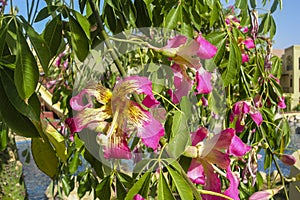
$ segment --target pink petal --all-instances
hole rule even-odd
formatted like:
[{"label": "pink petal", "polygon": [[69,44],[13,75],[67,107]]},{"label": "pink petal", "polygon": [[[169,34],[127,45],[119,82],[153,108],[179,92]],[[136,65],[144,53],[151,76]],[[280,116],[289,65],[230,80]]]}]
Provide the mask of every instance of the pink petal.
[{"label": "pink petal", "polygon": [[243,118],[244,117],[239,117],[236,122],[235,129],[237,133],[239,133],[243,132],[245,126],[243,125],[242,125],[241,121]]},{"label": "pink petal", "polygon": [[[85,89],[81,91],[78,95],[74,96],[70,99],[70,106],[71,106],[73,110],[80,111],[86,108],[90,108],[93,107],[93,104],[90,98],[90,94],[89,90]],[[85,96],[88,100],[88,102],[86,104],[83,102],[84,98]]]},{"label": "pink petal", "polygon": [[254,41],[250,38],[246,38],[248,39],[244,40],[244,45],[245,43],[246,48],[250,49],[255,48],[255,46]]},{"label": "pink petal", "polygon": [[145,198],[142,198],[144,197],[139,194],[136,194],[133,198],[133,200],[145,200]]},{"label": "pink petal", "polygon": [[114,91],[115,94],[113,96],[127,95],[132,93],[135,92],[139,94],[143,94],[147,95],[145,102],[147,107],[156,107],[159,103],[155,98],[152,91],[152,83],[149,79],[145,77],[135,76],[131,76],[125,78],[116,84],[116,88],[115,86]]},{"label": "pink petal", "polygon": [[235,116],[236,115],[245,114],[249,113],[250,109],[250,104],[249,106],[248,102],[244,101],[239,101],[235,103],[232,110]]},{"label": "pink petal", "polygon": [[212,76],[211,73],[204,70],[198,70],[196,73],[196,79],[197,85],[196,90],[197,90],[196,94],[207,94],[211,92],[213,88],[212,89],[211,80]]},{"label": "pink petal", "polygon": [[[204,161],[202,161],[202,167],[203,165],[204,172],[206,179],[204,187],[205,190],[211,191],[219,193],[221,193],[221,183],[220,178],[219,178],[217,173],[215,173],[213,167],[208,163]],[[213,195],[202,195],[202,198],[206,200],[218,200],[221,198]]]},{"label": "pink petal", "polygon": [[213,148],[203,159],[204,159],[208,162],[212,164],[214,164],[219,165],[217,166],[223,169],[226,169],[230,164],[230,160],[229,155]]},{"label": "pink petal", "polygon": [[248,152],[250,151],[251,147],[251,146],[246,145],[238,136],[234,135],[231,141],[231,143],[229,149],[229,154],[235,156],[243,156]]},{"label": "pink petal", "polygon": [[120,143],[116,144],[112,143],[109,144],[104,146],[104,157],[108,159],[112,158],[119,159],[131,159],[132,155],[127,143],[125,139],[126,138],[123,138]]},{"label": "pink petal", "polygon": [[256,192],[249,197],[249,200],[269,200],[271,198],[280,191],[283,187],[279,187],[279,188],[270,189],[262,191]]},{"label": "pink petal", "polygon": [[152,116],[150,112],[145,110],[135,102],[131,102],[129,106],[128,113],[126,113],[124,117],[126,117],[133,125],[137,126],[138,130],[137,135],[142,141],[145,145],[153,149],[154,150],[156,150],[159,144],[159,141],[162,136],[164,136],[164,128],[161,123]]},{"label": "pink petal", "polygon": [[196,146],[199,142],[201,142],[207,137],[208,131],[205,127],[201,127],[195,132],[191,132],[191,134],[192,146]]},{"label": "pink petal", "polygon": [[284,102],[284,97],[283,95],[280,99],[279,97],[279,101],[277,105],[278,105],[278,108],[285,109],[286,107],[285,100]]},{"label": "pink petal", "polygon": [[217,48],[209,42],[206,40],[200,35],[199,35],[196,40],[197,41],[199,45],[199,50],[198,48],[197,55],[202,59],[208,59],[213,58],[217,51]]},{"label": "pink petal", "polygon": [[174,73],[174,85],[176,89],[175,90],[172,94],[173,95],[172,98],[174,104],[178,104],[183,96],[187,96],[192,87],[193,83],[193,81],[183,75],[184,73],[178,64],[175,64],[171,66]]},{"label": "pink petal", "polygon": [[208,101],[205,97],[201,97],[202,104],[204,107],[208,106]]},{"label": "pink petal", "polygon": [[149,113],[149,118],[147,122],[141,127],[139,127],[137,135],[141,138],[142,142],[147,146],[153,149],[154,150],[156,150],[159,144],[159,142],[160,138],[164,136],[164,128],[161,123],[158,120],[154,119]]},{"label": "pink petal", "polygon": [[296,161],[295,157],[291,155],[284,154],[280,156],[279,157],[279,158],[284,164],[292,166],[293,165],[297,162]]},{"label": "pink petal", "polygon": [[187,176],[190,178],[193,183],[200,184],[204,185],[205,184],[205,180],[204,171],[202,166],[199,160],[198,162],[196,159],[192,159],[190,166],[187,172]]},{"label": "pink petal", "polygon": [[205,146],[208,146],[205,148],[212,148],[219,150],[224,150],[229,148],[232,139],[235,134],[235,130],[231,128],[228,128],[215,135],[210,139],[206,141]]},{"label": "pink petal", "polygon": [[168,40],[167,45],[163,47],[164,49],[171,48],[176,48],[180,46],[181,45],[185,44],[187,40],[187,37],[182,35],[177,35],[179,36],[176,36]]},{"label": "pink petal", "polygon": [[253,121],[259,126],[260,126],[263,120],[262,115],[258,110],[253,110],[253,108],[250,112],[250,115]]},{"label": "pink petal", "polygon": [[242,54],[242,63],[248,62],[249,60],[249,56],[247,54],[243,53]]},{"label": "pink petal", "polygon": [[224,194],[228,196],[229,197],[230,197],[235,200],[240,200],[239,196],[239,192],[238,188],[240,180],[239,182],[239,176],[235,174],[233,174],[230,168],[230,165],[227,169],[226,178],[227,176],[227,178],[230,182],[230,183],[229,187],[225,190]]}]

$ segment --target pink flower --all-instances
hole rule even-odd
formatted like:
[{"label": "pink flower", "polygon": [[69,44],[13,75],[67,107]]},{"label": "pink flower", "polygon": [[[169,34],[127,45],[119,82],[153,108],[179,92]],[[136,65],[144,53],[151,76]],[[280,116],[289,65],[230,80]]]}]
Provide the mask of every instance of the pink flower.
[{"label": "pink flower", "polygon": [[144,197],[139,194],[136,194],[133,198],[133,200],[145,200],[145,198],[142,198]]},{"label": "pink flower", "polygon": [[208,106],[208,101],[205,97],[201,97],[201,101],[203,106],[205,107]]},{"label": "pink flower", "polygon": [[211,74],[202,69],[200,69],[201,67],[200,59],[209,59],[213,57],[217,52],[217,48],[210,43],[201,36],[203,35],[199,35],[196,39],[189,42],[187,42],[187,38],[184,36],[177,36],[169,40],[166,46],[159,50],[167,51],[166,55],[174,55],[170,58],[175,61],[172,67],[174,74],[174,84],[175,88],[176,88],[174,92],[170,91],[168,92],[172,98],[173,103],[179,103],[182,97],[187,95],[191,89],[194,82],[187,73],[187,69],[191,68],[196,71],[197,92],[203,94],[209,93],[212,89],[210,82],[211,78]]},{"label": "pink flower", "polygon": [[270,189],[262,191],[256,192],[250,196],[249,200],[269,200],[271,198],[280,191],[283,187],[284,186],[282,186],[278,188]]},{"label": "pink flower", "polygon": [[279,97],[279,101],[277,105],[278,105],[278,108],[285,109],[286,107],[285,101],[284,100],[284,96],[280,97],[282,98]]},{"label": "pink flower", "polygon": [[244,53],[242,53],[242,63],[248,62],[249,61],[249,57],[248,54]]},{"label": "pink flower", "polygon": [[248,38],[243,41],[243,42],[247,49],[250,49],[255,48],[255,45],[252,39],[248,37]]},{"label": "pink flower", "polygon": [[[144,77],[132,76],[119,81],[111,91],[100,84],[92,84],[81,91],[78,95],[71,98],[70,103],[71,107],[76,111],[78,111],[72,119],[72,123],[70,123],[71,132],[78,132],[86,128],[105,134],[107,138],[104,155],[108,158],[117,158],[122,157],[128,158],[128,155],[123,153],[129,151],[126,138],[125,136],[129,135],[136,130],[137,135],[146,146],[151,148],[154,150],[158,147],[160,138],[164,135],[164,129],[161,123],[152,116],[150,112],[144,109],[137,103],[129,99],[131,93],[145,94],[146,96],[142,103],[149,108],[157,106],[159,103],[154,97],[152,91],[152,85],[151,81]],[[97,104],[93,104],[96,100]]]},{"label": "pink flower", "polygon": [[239,101],[235,103],[233,107],[231,116],[230,117],[230,121],[233,122],[235,117],[237,117],[236,124],[236,130],[238,133],[243,131],[244,129],[245,123],[244,121],[247,116],[248,112],[249,113],[253,121],[259,126],[260,126],[263,120],[261,113],[255,107],[251,107],[249,103],[245,101]]},{"label": "pink flower", "polygon": [[[230,169],[230,155],[237,156],[242,156],[250,150],[250,147],[242,142],[240,138],[235,135],[235,129],[227,129],[209,139],[204,142],[203,140],[207,137],[208,131],[206,128],[202,127],[195,132],[191,133],[192,143],[193,146],[198,146],[200,154],[197,158],[192,159],[192,161],[187,173],[188,177],[195,183],[204,185],[204,189],[220,193],[221,191],[221,184],[220,179],[218,175],[215,171],[213,165],[216,165],[222,169],[227,170],[227,177],[230,182],[230,186],[226,191],[226,193],[231,195],[238,194],[237,188],[239,184],[239,179],[233,175]],[[205,199],[217,199],[216,197],[208,195],[201,195]]]}]

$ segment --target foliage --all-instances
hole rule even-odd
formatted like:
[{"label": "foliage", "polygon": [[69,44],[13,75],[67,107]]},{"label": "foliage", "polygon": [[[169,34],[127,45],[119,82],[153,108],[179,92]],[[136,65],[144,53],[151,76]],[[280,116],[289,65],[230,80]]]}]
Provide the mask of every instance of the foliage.
[{"label": "foliage", "polygon": [[[257,172],[257,156],[261,150],[265,152],[264,169],[268,169],[274,163],[281,176],[281,185],[286,186],[286,180],[279,167],[277,158],[284,160],[284,150],[290,142],[288,122],[284,117],[276,117],[283,112],[284,104],[283,94],[279,81],[281,74],[281,63],[279,58],[271,55],[272,40],[276,32],[276,24],[272,15],[282,4],[281,0],[265,1],[245,0],[237,0],[232,7],[224,8],[219,0],[164,1],[160,0],[106,0],[102,1],[84,0],[66,2],[46,0],[46,7],[39,9],[38,2],[27,3],[29,14],[27,18],[18,14],[15,9],[7,15],[5,1],[1,1],[0,22],[0,116],[0,120],[18,135],[32,138],[32,148],[34,160],[42,171],[52,178],[53,182],[67,195],[78,185],[78,196],[83,197],[85,193],[91,192],[100,199],[133,199],[137,194],[148,199],[206,199],[216,197],[248,199],[251,195],[263,188],[263,181]],[[126,173],[115,166],[109,167],[89,149],[84,130],[97,114],[109,115],[104,121],[109,127],[98,127],[97,131],[106,136],[119,131],[119,123],[115,129],[115,109],[87,116],[88,121],[84,128],[78,130],[79,122],[69,121],[77,119],[77,113],[71,111],[83,90],[92,97],[95,108],[101,109],[113,102],[120,93],[120,102],[130,93],[134,93],[128,106],[149,117],[152,111],[141,104],[141,100],[147,96],[164,108],[166,118],[161,121],[153,119],[152,123],[161,124],[165,135],[157,140],[158,147],[152,146],[143,135],[137,134],[137,139],[127,138],[123,135],[118,138],[126,141],[124,147],[131,151],[136,150],[155,152],[157,147],[161,152],[158,157],[144,159],[136,165],[134,173]],[[211,131],[219,123],[218,116],[225,115],[221,125],[222,132],[216,136],[229,135],[223,140],[228,142],[226,147],[216,142],[214,152],[229,159],[230,164],[228,168],[208,157],[198,155],[201,148],[206,149],[215,137],[210,135],[199,145],[194,144],[190,134],[198,131],[198,127]],[[128,89],[125,84],[137,71],[153,83],[123,94],[115,88]],[[181,86],[176,85],[176,71],[173,63],[178,61],[184,81],[196,83],[189,85],[189,90],[176,101],[172,96]],[[89,94],[89,85],[83,85],[90,79],[98,80],[110,96],[105,100]],[[198,184],[191,177],[190,172],[193,162],[204,168],[204,173],[213,172],[211,177],[206,177],[206,183]],[[173,39],[179,39],[183,35],[204,46],[192,52],[186,41],[174,47],[164,46]],[[200,58],[203,68],[208,72],[201,72],[188,61],[181,60],[187,53],[194,53],[190,59]],[[221,182],[220,191],[208,186],[208,179],[214,177]],[[233,150],[235,143],[243,144],[247,150],[239,155]],[[34,24],[45,21],[45,27],[41,33],[36,32]],[[209,87],[212,72],[220,73],[214,86]],[[125,34],[135,28],[139,28],[142,37]],[[93,71],[92,64],[108,67],[102,72]],[[1,149],[5,146],[5,133],[0,131]],[[123,113],[129,120],[133,114],[129,112],[124,103]],[[101,59],[99,63],[86,63],[91,57]],[[236,197],[230,191],[231,187],[238,188],[239,193]],[[261,7],[266,7],[272,5],[265,13],[258,13]],[[56,119],[47,115],[45,110],[52,110]],[[203,55],[204,48],[211,49],[210,55]],[[267,187],[271,189],[277,187],[268,180]],[[79,108],[78,113],[85,112],[86,108]],[[236,175],[240,181],[234,185]],[[166,28],[160,33],[157,28]],[[94,143],[100,139],[94,136]],[[159,125],[151,128],[155,131]],[[166,151],[169,157],[163,156]],[[219,87],[225,91],[220,93]],[[78,170],[81,165],[84,169]],[[285,186],[284,191],[288,198]]]}]

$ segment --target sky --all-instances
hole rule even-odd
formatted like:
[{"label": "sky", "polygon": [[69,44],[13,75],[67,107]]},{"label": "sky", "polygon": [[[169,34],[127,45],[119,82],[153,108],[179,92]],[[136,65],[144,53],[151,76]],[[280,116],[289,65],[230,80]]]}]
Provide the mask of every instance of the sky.
[{"label": "sky", "polygon": [[[273,49],[284,49],[296,44],[300,44],[300,0],[283,0],[283,6],[282,10],[278,9],[273,14],[277,27],[276,34],[274,38]],[[19,13],[23,15],[27,16],[26,5],[26,0],[13,0],[13,4],[19,6]],[[44,23],[38,23],[34,25],[38,32],[44,28]],[[229,0],[229,3],[226,5],[231,5],[236,1],[232,0]],[[44,0],[39,0],[44,4],[39,7],[41,8],[45,5]],[[261,0],[257,0],[259,6]],[[73,0],[77,5],[77,0]],[[221,0],[221,2],[225,2],[225,0]],[[266,12],[261,10],[258,12]],[[273,0],[271,0],[272,4]]]}]

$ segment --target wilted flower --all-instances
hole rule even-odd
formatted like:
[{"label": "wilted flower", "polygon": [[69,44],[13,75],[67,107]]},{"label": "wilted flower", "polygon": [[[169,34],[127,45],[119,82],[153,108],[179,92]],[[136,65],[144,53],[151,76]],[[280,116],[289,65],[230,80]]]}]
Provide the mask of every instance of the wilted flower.
[{"label": "wilted flower", "polygon": [[278,156],[279,158],[284,164],[289,165],[290,165],[290,166],[295,164],[296,162],[296,160],[294,156],[285,154],[282,154]]},{"label": "wilted flower", "polygon": [[[98,141],[102,144],[107,144],[104,149],[105,150],[104,155],[107,158],[119,158],[121,157],[128,158],[128,154],[124,154],[124,151],[129,152],[130,151],[127,144],[127,136],[131,134],[137,128],[137,135],[145,145],[155,150],[159,144],[159,140],[164,134],[164,129],[161,123],[152,116],[150,112],[146,110],[140,105],[130,99],[130,94],[134,93],[141,94],[145,94],[146,96],[142,103],[149,108],[157,106],[159,103],[154,97],[152,91],[152,85],[151,81],[144,77],[132,76],[119,81],[115,86],[113,92],[99,84],[94,84],[90,85],[81,91],[78,95],[71,98],[70,104],[74,111],[78,111],[74,117],[66,120],[70,127],[72,132],[78,132],[86,128],[99,132]],[[92,106],[97,105],[96,108]]]}]

